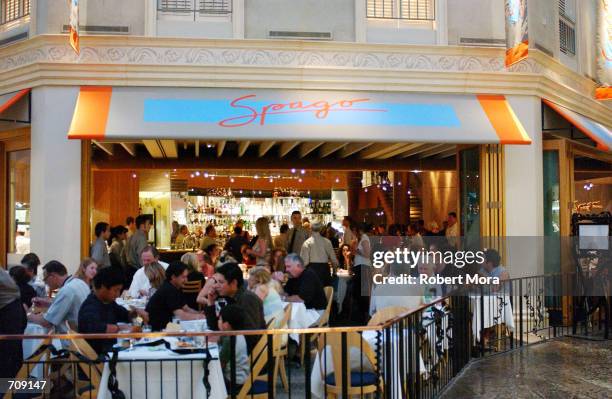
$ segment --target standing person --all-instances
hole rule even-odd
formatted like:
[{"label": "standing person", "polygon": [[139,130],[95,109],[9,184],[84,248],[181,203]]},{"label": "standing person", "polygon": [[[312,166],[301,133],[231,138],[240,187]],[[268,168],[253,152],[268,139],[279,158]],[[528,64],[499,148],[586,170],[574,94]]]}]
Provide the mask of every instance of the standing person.
[{"label": "standing person", "polygon": [[352,225],[356,224],[350,216],[345,216],[343,219],[342,223],[343,231],[342,244],[346,244],[351,245],[352,242],[355,237],[352,231],[351,230],[351,225]]},{"label": "standing person", "polygon": [[291,222],[293,227],[289,229],[288,234],[288,243],[286,248],[288,253],[300,253],[303,244],[309,236],[308,232],[303,228],[302,223],[302,217],[301,212],[296,210],[292,212],[291,217]]},{"label": "standing person", "polygon": [[351,321],[364,325],[367,323],[369,309],[371,280],[369,278],[371,265],[371,245],[370,240],[366,233],[369,229],[365,222],[358,226],[354,224],[350,227],[355,237],[353,240],[351,247],[354,257],[353,276],[351,282],[351,296],[352,304],[350,309]]},{"label": "standing person", "polygon": [[458,240],[460,233],[459,226],[457,222],[457,214],[454,212],[449,212],[447,220],[447,226],[445,230],[445,235],[448,241],[449,245],[453,246],[453,247],[457,248],[458,244]]},{"label": "standing person", "polygon": [[35,296],[36,298],[36,292],[34,288],[29,284],[29,280],[30,280],[25,267],[21,265],[10,267],[9,273],[12,278],[19,288],[21,301],[26,311],[32,306],[32,301]]},{"label": "standing person", "polygon": [[126,255],[125,251],[126,247],[125,241],[126,241],[128,229],[121,225],[117,225],[111,229],[111,238],[112,242],[110,248],[110,252],[109,254],[111,265],[125,271],[127,266],[126,261]]},{"label": "standing person", "polygon": [[27,253],[21,260],[21,264],[25,267],[28,274],[30,278],[29,284],[34,288],[37,294],[37,297],[43,297],[47,296],[46,289],[44,282],[38,280],[38,268],[41,262],[38,256],[34,253]]},{"label": "standing person", "polygon": [[191,308],[186,303],[182,291],[183,286],[188,277],[188,270],[186,265],[179,261],[174,261],[167,268],[165,274],[165,279],[162,285],[153,295],[149,301],[145,309],[149,317],[149,322],[153,331],[162,331],[174,316],[182,320],[196,320],[205,318],[204,314]]},{"label": "standing person", "polygon": [[129,294],[132,298],[149,297],[154,293],[154,291],[160,288],[165,278],[165,269],[159,261],[159,253],[155,247],[151,246],[146,246],[141,253],[141,261],[142,267],[136,271],[129,289]]},{"label": "standing person", "polygon": [[300,255],[305,265],[316,273],[324,287],[332,285],[332,279],[329,264],[331,263],[335,271],[339,265],[338,260],[329,239],[323,237],[320,233],[322,226],[319,222],[312,225],[312,236],[305,241],[301,249]]},{"label": "standing person", "polygon": [[180,227],[178,222],[176,220],[172,222],[171,242],[171,244],[175,244],[177,237],[179,234]]},{"label": "standing person", "polygon": [[[50,261],[44,267],[45,282],[49,285],[50,290],[60,289],[49,307],[47,312],[43,314],[29,314],[28,320],[47,328],[55,327],[56,333],[67,333],[66,321],[74,328],[77,324],[78,313],[79,309],[91,291],[90,284],[91,278],[97,273],[97,266],[91,258],[86,258],[81,264],[78,271],[83,278],[73,277],[68,275],[66,267],[58,261]],[[90,268],[91,263],[95,265]]]},{"label": "standing person", "polygon": [[280,226],[280,231],[279,235],[275,236],[273,240],[273,249],[280,248],[286,249],[288,244],[288,234],[289,228],[288,224],[284,223]]},{"label": "standing person", "polygon": [[127,237],[128,239],[135,233],[137,229],[137,225],[134,218],[135,217],[129,216],[126,219],[126,226],[125,226],[128,231],[127,233]]},{"label": "standing person", "polygon": [[[26,314],[21,302],[19,289],[7,271],[0,267],[0,335],[11,334],[23,334],[27,324]],[[2,355],[2,361],[0,361],[0,378],[14,378],[21,367],[23,362],[23,351],[22,340],[0,340],[0,352]]]},{"label": "standing person", "polygon": [[256,225],[257,239],[251,250],[247,250],[247,254],[255,256],[256,260],[256,266],[267,266],[268,258],[271,250],[272,240],[269,225],[269,220],[265,217],[261,217],[256,220]]},{"label": "standing person", "polygon": [[217,237],[215,226],[211,224],[208,224],[205,230],[205,234],[200,243],[199,249],[205,250],[208,246],[212,244],[216,244],[216,235]]},{"label": "standing person", "polygon": [[337,250],[339,248],[340,240],[338,239],[337,232],[329,222],[326,227],[325,234],[322,235],[326,237],[326,238],[330,240],[331,243],[333,248]]},{"label": "standing person", "polygon": [[234,226],[233,234],[227,242],[224,247],[224,249],[230,252],[234,259],[241,259],[242,255],[241,254],[241,250],[242,246],[246,244],[248,245],[248,241],[244,235],[241,226]]},{"label": "standing person", "polygon": [[107,245],[107,242],[111,236],[110,225],[105,222],[100,222],[96,224],[95,229],[96,240],[92,245],[90,255],[96,262],[100,267],[107,267],[111,266],[111,263]]},{"label": "standing person", "polygon": [[131,282],[135,272],[141,267],[140,260],[141,254],[143,250],[148,244],[148,234],[151,227],[151,220],[149,216],[143,215],[139,215],[136,219],[135,223],[136,227],[136,231],[130,236],[129,236],[126,247],[126,257],[128,265],[128,271],[126,274],[126,283],[128,286]]},{"label": "standing person", "polygon": [[[115,302],[120,295],[123,285],[123,276],[116,268],[103,268],[98,272],[93,281],[94,289],[93,293],[89,294],[78,311],[78,332],[85,334],[95,334],[106,333],[113,334],[121,331],[126,332],[139,332],[140,328],[135,326],[127,325],[124,327],[119,325],[119,323],[129,323],[131,316],[140,315],[146,321],[148,315],[143,311],[137,309],[131,313],[126,309]],[[109,339],[93,339],[87,340],[91,347],[100,355],[109,352],[117,341],[113,338]]]}]

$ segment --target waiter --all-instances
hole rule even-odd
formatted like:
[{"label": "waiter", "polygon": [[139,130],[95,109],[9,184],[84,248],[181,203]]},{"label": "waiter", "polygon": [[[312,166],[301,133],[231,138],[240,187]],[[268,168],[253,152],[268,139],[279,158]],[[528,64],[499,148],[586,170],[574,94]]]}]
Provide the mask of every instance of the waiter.
[{"label": "waiter", "polygon": [[320,235],[322,226],[319,222],[312,225],[312,236],[305,241],[300,251],[300,255],[306,266],[317,274],[323,286],[332,286],[332,280],[329,263],[331,263],[335,270],[339,264],[330,240]]}]

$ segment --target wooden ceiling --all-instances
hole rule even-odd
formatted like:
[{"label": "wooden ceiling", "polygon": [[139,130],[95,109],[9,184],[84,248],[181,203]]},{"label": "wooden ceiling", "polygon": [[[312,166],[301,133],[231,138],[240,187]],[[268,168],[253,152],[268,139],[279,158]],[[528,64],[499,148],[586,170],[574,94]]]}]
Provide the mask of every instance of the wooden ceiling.
[{"label": "wooden ceiling", "polygon": [[287,141],[211,141],[207,142],[198,140],[184,141],[157,139],[159,140],[141,140],[114,142],[110,141],[92,141],[98,151],[94,151],[94,162],[100,167],[129,168],[131,158],[135,158],[153,168],[160,168],[164,165],[178,165],[182,168],[191,169],[200,160],[222,167],[225,163],[215,161],[231,160],[239,164],[255,162],[254,168],[270,165],[278,165],[283,168],[288,161],[296,162],[297,167],[304,165],[320,165],[322,169],[334,164],[347,170],[353,165],[355,170],[363,169],[368,165],[379,165],[384,169],[394,165],[401,169],[454,169],[454,158],[457,148],[456,144],[351,142],[309,142]]}]

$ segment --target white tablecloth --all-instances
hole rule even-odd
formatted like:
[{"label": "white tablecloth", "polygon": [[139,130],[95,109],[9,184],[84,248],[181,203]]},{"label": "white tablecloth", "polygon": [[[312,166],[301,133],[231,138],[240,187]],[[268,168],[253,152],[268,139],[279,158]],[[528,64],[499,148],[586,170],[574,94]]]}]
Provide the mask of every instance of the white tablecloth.
[{"label": "white tablecloth", "polygon": [[[320,398],[324,398],[325,392],[324,381],[322,371],[323,370],[330,374],[334,371],[331,351],[328,345],[325,356],[326,367],[321,369],[321,360],[319,354],[315,355],[311,376],[311,391],[314,396]],[[365,357],[361,358],[358,348],[352,348],[350,352],[350,366],[352,371],[374,372],[373,367]],[[397,352],[393,357],[392,370],[394,374],[392,378],[395,380],[395,389],[391,396],[395,399],[401,399],[401,395],[399,357]],[[364,331],[362,335],[365,341],[376,351],[377,331]],[[424,362],[419,352],[419,369],[421,374],[426,374],[427,372]],[[382,333],[383,347],[386,334]],[[393,332],[392,339],[398,339],[397,335]],[[387,382],[385,378],[380,372],[383,378],[383,382]],[[405,355],[407,356],[407,350]]]},{"label": "white tablecloth", "polygon": [[[291,302],[292,308],[291,312],[291,316],[288,322],[288,328],[293,329],[302,329],[309,328],[319,320],[323,311],[321,310],[307,309],[303,303],[297,302]],[[299,342],[299,334],[290,334],[289,336],[293,341]],[[285,302],[283,305],[285,308],[289,302]]]},{"label": "white tablecloth", "polygon": [[[31,356],[38,347],[39,347],[43,340],[41,339],[24,339],[22,342],[24,360]],[[48,334],[49,330],[41,325],[29,322],[26,327],[23,335],[31,335]],[[39,379],[43,377],[43,370],[42,365],[37,365],[32,371],[31,369],[30,375]],[[63,349],[62,348],[61,340],[55,339],[51,341],[57,350]],[[40,359],[42,361],[46,360],[46,356]]]},{"label": "white tablecloth", "polygon": [[[119,389],[123,391],[127,398],[174,398],[178,399],[189,398],[204,398],[223,399],[227,397],[227,393],[223,377],[217,346],[209,346],[210,355],[216,360],[209,361],[209,382],[212,390],[207,397],[205,387],[202,381],[204,374],[203,359],[205,358],[204,354],[180,355],[166,349],[162,346],[154,348],[148,347],[136,347],[131,350],[119,352],[116,373]],[[111,395],[107,388],[110,371],[106,362],[100,384],[98,399],[110,399]],[[142,360],[150,360],[147,364]],[[130,363],[129,360],[139,360]],[[176,391],[178,386],[178,396]]]},{"label": "white tablecloth", "polygon": [[514,331],[514,322],[512,308],[509,295],[504,296],[484,295],[484,318],[481,323],[481,296],[470,296],[470,300],[472,312],[473,312],[472,323],[473,335],[478,342],[480,339],[481,328],[489,328],[499,324],[504,323],[510,331]]}]

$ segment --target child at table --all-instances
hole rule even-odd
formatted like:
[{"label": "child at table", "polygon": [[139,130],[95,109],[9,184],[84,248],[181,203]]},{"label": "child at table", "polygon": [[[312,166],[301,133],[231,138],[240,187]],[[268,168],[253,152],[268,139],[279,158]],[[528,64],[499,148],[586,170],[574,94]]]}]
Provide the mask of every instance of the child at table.
[{"label": "child at table", "polygon": [[[235,385],[230,389],[231,374],[230,349],[230,336],[221,337],[220,343],[221,347],[220,358],[226,385],[231,394],[238,394],[242,386],[250,374],[249,356],[254,346],[252,343],[258,337],[254,336],[249,336],[237,335],[235,341]],[[244,309],[237,305],[234,304],[225,306],[221,309],[218,322],[218,327],[220,331],[230,331],[243,330],[246,316]]]}]

